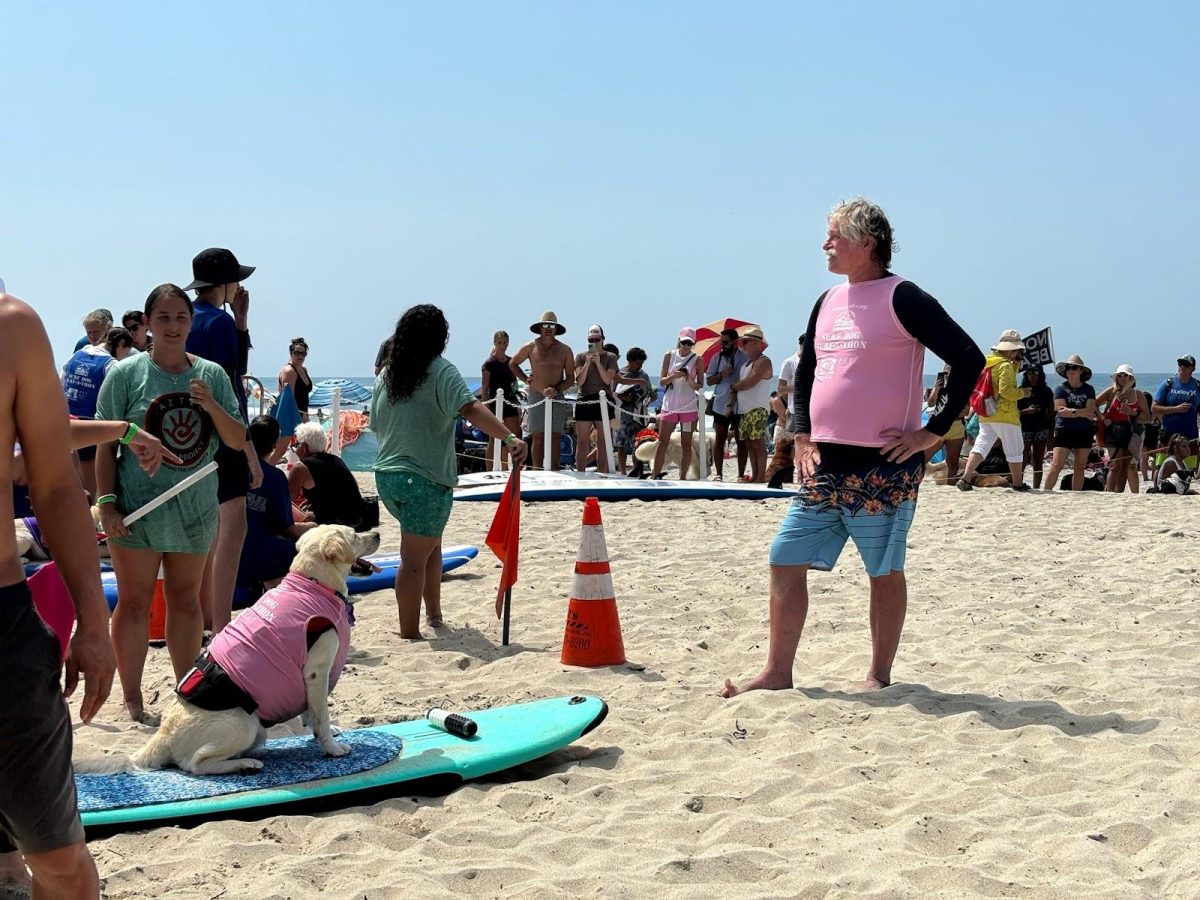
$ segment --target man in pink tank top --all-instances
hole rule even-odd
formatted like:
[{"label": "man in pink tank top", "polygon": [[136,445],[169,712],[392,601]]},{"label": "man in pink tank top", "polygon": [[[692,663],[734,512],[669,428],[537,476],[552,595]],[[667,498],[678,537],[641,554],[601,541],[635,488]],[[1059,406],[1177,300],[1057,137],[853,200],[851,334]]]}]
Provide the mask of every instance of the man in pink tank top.
[{"label": "man in pink tank top", "polygon": [[[796,475],[802,487],[780,526],[770,550],[770,639],[766,664],[757,676],[737,686],[727,679],[721,694],[727,698],[748,690],[792,688],[792,668],[808,609],[807,570],[831,571],[847,539],[853,539],[870,577],[870,621],[872,652],[864,686],[871,691],[888,686],[908,604],[904,565],[907,533],[915,512],[918,487],[924,472],[924,450],[934,446],[966,404],[985,359],[976,345],[929,294],[889,270],[894,245],[891,226],[881,208],[859,197],[836,207],[831,214],[824,249],[829,270],[848,279],[822,294],[811,313],[793,389],[792,422]],[[920,427],[924,350],[931,350],[951,366],[944,409]]]}]

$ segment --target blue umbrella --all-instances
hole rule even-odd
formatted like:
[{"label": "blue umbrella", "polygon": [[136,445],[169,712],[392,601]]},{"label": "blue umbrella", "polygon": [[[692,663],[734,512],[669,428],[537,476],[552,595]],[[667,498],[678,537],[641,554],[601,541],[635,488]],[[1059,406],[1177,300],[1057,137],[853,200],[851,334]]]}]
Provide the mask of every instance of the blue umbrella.
[{"label": "blue umbrella", "polygon": [[366,403],[370,401],[372,394],[370,389],[358,382],[340,378],[323,379],[315,384],[310,396],[309,402],[310,408],[327,407],[331,406],[334,389],[341,388],[341,399],[343,403],[358,404]]}]

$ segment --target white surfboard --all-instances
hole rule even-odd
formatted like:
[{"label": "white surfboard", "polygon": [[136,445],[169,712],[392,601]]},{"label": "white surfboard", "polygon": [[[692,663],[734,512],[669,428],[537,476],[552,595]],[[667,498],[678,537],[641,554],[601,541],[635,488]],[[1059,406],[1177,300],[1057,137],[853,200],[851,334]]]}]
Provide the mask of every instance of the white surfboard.
[{"label": "white surfboard", "polygon": [[[642,480],[619,475],[571,471],[547,472],[534,470],[522,472],[521,495],[524,501],[576,500],[596,495],[601,501],[697,499],[790,499],[796,496],[795,490],[769,488],[765,485],[714,481]],[[508,479],[508,472],[485,472],[461,475],[453,494],[456,501],[483,501],[498,502]]]}]

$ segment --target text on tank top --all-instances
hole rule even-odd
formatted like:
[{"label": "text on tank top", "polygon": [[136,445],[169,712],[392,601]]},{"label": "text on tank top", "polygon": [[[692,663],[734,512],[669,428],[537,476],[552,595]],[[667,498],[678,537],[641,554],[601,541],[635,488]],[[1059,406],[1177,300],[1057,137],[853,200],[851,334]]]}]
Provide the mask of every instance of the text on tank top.
[{"label": "text on tank top", "polygon": [[879,435],[886,429],[917,430],[920,426],[924,348],[900,323],[893,310],[894,289],[905,280],[897,275],[875,280],[856,284],[843,283],[829,290],[821,304],[816,323],[814,343],[816,365],[810,403],[811,438],[816,441],[872,447],[882,447],[887,441]]}]

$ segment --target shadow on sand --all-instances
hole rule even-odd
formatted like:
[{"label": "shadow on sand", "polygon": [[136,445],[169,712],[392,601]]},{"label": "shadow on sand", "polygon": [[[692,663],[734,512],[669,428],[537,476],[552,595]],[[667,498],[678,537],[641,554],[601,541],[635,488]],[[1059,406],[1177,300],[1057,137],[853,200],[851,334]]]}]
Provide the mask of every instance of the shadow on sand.
[{"label": "shadow on sand", "polygon": [[1158,726],[1158,719],[1129,720],[1117,713],[1087,715],[1075,713],[1055,702],[1044,700],[1025,701],[1005,699],[977,693],[945,693],[921,684],[896,683],[880,691],[855,693],[814,688],[798,688],[799,692],[814,700],[836,700],[861,703],[879,708],[909,706],[926,715],[940,717],[976,713],[983,722],[999,730],[1010,730],[1032,725],[1049,725],[1069,736],[1087,736],[1109,729],[1125,734],[1146,734]]}]

